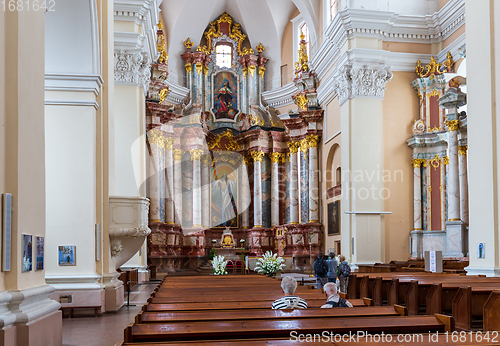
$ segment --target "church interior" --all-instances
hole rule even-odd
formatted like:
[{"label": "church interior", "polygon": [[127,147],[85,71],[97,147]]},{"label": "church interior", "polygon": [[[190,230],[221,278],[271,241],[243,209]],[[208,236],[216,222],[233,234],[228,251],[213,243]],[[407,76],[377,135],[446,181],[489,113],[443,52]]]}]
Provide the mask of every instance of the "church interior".
[{"label": "church interior", "polygon": [[[252,345],[289,343],[293,333],[284,326],[289,321],[297,330],[346,332],[360,330],[394,333],[435,332],[439,343],[451,332],[475,333],[500,330],[500,160],[496,114],[498,104],[496,44],[500,39],[495,20],[500,18],[500,7],[492,0],[111,0],[20,1],[5,0],[0,11],[0,76],[1,200],[0,345],[74,345],[64,336],[68,321],[98,319],[125,311],[128,293],[151,287],[132,325],[119,325],[121,339],[108,345],[147,345],[193,341],[203,344]],[[351,270],[348,288],[341,296],[352,301],[355,313],[335,312],[332,317],[318,310],[327,297],[315,285],[313,264],[319,252],[344,256]],[[293,316],[271,314],[269,298],[281,295],[281,275],[291,275],[300,281],[296,292],[308,300],[309,310]],[[269,251],[284,259],[284,270],[273,278],[257,275],[258,260]],[[212,275],[214,255],[227,259],[228,275]],[[202,306],[220,302],[222,311]],[[226,334],[218,330],[218,323],[228,323]],[[237,324],[246,319],[249,324],[245,332]],[[189,320],[200,329],[180,326]],[[277,321],[274,328],[264,324],[266,319]],[[342,318],[346,326],[343,330],[335,317]]]}]

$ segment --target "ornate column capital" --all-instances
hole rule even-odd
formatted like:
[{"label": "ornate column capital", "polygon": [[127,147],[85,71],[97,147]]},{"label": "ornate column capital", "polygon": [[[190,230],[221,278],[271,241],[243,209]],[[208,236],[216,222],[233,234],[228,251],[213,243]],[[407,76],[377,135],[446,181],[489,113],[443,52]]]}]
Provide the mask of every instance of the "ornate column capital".
[{"label": "ornate column capital", "polygon": [[254,151],[250,153],[252,158],[253,158],[254,162],[262,162],[262,158],[264,157],[265,153],[262,151]]},{"label": "ornate column capital", "polygon": [[466,145],[464,146],[459,146],[458,149],[459,156],[466,156],[467,154],[468,146]]},{"label": "ornate column capital", "polygon": [[444,165],[448,165],[449,163],[449,157],[448,155],[444,157],[443,158],[443,163]]},{"label": "ornate column capital", "polygon": [[244,156],[243,160],[244,164],[248,166],[252,164],[253,162],[253,160],[251,156]]},{"label": "ornate column capital", "polygon": [[168,137],[164,139],[165,147],[167,149],[171,151],[173,150],[173,145],[175,141],[175,139],[173,138]]},{"label": "ornate column capital", "polygon": [[426,160],[424,159],[413,159],[411,162],[414,168],[420,168],[421,166],[426,167]]},{"label": "ornate column capital", "polygon": [[309,148],[313,147],[317,147],[319,140],[319,135],[309,135],[308,137],[307,135],[308,144]]},{"label": "ornate column capital", "polygon": [[182,157],[184,153],[185,152],[181,149],[174,149],[173,152],[174,156],[174,160],[177,161],[181,161]]},{"label": "ornate column capital", "polygon": [[203,150],[201,149],[193,149],[189,151],[191,156],[191,161],[200,161],[203,154]]},{"label": "ornate column capital", "polygon": [[451,121],[447,121],[446,123],[448,127],[448,131],[450,132],[457,131],[459,126],[459,120],[449,120]]},{"label": "ornate column capital", "polygon": [[269,158],[270,157],[272,163],[279,163],[280,159],[284,159],[284,154],[276,152],[273,152],[269,154]]},{"label": "ornate column capital", "polygon": [[341,105],[350,99],[358,97],[369,97],[383,99],[386,85],[392,78],[394,76],[387,66],[372,68],[368,65],[364,65],[363,67],[354,67],[350,65],[344,65],[334,78],[333,86],[339,96],[339,101]]},{"label": "ornate column capital", "polygon": [[288,143],[287,143],[291,154],[296,153],[298,152],[299,144],[299,142],[290,142]]}]

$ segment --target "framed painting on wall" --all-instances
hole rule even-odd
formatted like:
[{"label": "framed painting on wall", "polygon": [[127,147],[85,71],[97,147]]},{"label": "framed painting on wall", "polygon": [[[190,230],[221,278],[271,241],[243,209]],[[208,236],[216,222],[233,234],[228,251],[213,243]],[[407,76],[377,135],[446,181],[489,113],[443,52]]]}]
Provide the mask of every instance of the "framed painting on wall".
[{"label": "framed painting on wall", "polygon": [[340,211],[340,201],[338,200],[328,204],[327,209],[328,207],[327,213],[328,211],[328,235],[339,235],[340,233],[340,219],[339,215]]},{"label": "framed painting on wall", "polygon": [[36,239],[36,264],[35,269],[36,271],[40,270],[44,270],[44,237],[37,236]]},{"label": "framed painting on wall", "polygon": [[62,266],[74,266],[76,263],[76,254],[75,256],[76,247],[72,245],[68,246],[59,246],[59,257],[58,255],[59,261],[59,265]]},{"label": "framed painting on wall", "polygon": [[238,77],[234,72],[228,71],[222,71],[212,75],[212,106],[211,111],[214,117],[214,122],[223,121],[236,122],[236,118],[239,113],[239,82]]},{"label": "framed painting on wall", "polygon": [[33,236],[24,234],[22,235],[23,241],[23,257],[22,272],[27,272],[32,270],[32,237]]}]

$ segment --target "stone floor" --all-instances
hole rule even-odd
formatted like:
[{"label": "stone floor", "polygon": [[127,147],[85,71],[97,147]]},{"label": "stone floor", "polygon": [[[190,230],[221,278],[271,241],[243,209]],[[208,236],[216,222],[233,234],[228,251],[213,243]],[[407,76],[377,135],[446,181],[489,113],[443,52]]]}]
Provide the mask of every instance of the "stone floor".
[{"label": "stone floor", "polygon": [[90,317],[83,317],[63,318],[63,346],[109,346],[120,345],[124,339],[124,330],[129,324],[134,322],[135,317],[140,311],[143,305],[145,304],[158,283],[151,284],[149,283],[137,286],[130,294],[130,304],[137,305],[129,307],[124,306],[116,313],[107,313],[103,314],[99,317],[93,317],[93,312],[88,313]]}]

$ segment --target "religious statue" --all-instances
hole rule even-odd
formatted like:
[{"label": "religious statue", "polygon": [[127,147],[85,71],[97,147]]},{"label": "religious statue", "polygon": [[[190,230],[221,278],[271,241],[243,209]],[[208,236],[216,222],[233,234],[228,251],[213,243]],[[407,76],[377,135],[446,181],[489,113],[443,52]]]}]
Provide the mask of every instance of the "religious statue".
[{"label": "religious statue", "polygon": [[220,212],[220,220],[214,220],[217,224],[213,226],[222,226],[227,227],[231,226],[235,227],[236,225],[233,219],[235,219],[237,215],[237,210],[235,197],[236,191],[236,186],[235,182],[228,178],[227,174],[223,174],[220,178],[213,181],[212,184],[212,205],[218,215]]}]

